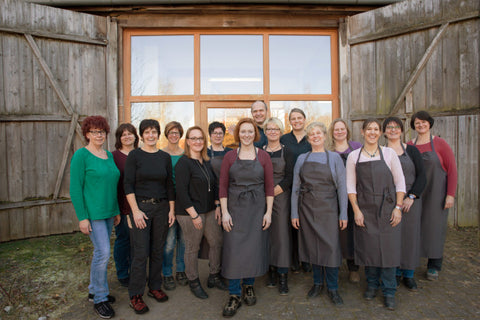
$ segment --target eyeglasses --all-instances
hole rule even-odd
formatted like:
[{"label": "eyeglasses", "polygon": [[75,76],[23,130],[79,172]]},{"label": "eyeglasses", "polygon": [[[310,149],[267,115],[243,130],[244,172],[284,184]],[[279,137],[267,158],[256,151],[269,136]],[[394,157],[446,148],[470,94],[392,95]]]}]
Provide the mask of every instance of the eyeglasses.
[{"label": "eyeglasses", "polygon": [[204,140],[204,138],[202,137],[195,137],[191,138],[187,138],[191,141],[194,142],[203,142]]},{"label": "eyeglasses", "polygon": [[399,130],[400,128],[400,126],[386,126],[386,129],[389,130]]},{"label": "eyeglasses", "polygon": [[100,136],[98,135],[102,136],[106,134],[106,131],[102,130],[93,130],[88,132],[94,136]]},{"label": "eyeglasses", "polygon": [[178,136],[180,136],[180,133],[178,132],[168,132],[168,135],[172,135],[173,137],[173,135]]},{"label": "eyeglasses", "polygon": [[277,132],[281,130],[278,128],[268,128],[264,130],[267,132]]},{"label": "eyeglasses", "polygon": [[212,132],[212,134],[210,135],[222,136],[225,134],[222,132]]}]

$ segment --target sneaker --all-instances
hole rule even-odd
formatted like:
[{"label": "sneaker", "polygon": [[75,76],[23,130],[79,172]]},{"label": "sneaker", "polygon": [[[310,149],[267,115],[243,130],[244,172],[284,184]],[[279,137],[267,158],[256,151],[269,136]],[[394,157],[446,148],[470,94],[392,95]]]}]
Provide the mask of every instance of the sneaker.
[{"label": "sneaker", "polygon": [[404,284],[407,288],[408,290],[413,291],[417,291],[418,289],[417,285],[414,279],[415,278],[405,278],[404,276],[403,280]]},{"label": "sneaker", "polygon": [[374,299],[376,296],[377,288],[367,287],[366,291],[364,293],[364,298],[369,301]]},{"label": "sneaker", "polygon": [[131,298],[130,303],[130,307],[133,308],[135,313],[138,314],[143,314],[149,311],[149,309],[147,305],[145,303],[142,298],[142,295],[136,295],[132,297]]},{"label": "sneaker", "polygon": [[246,305],[251,306],[256,304],[256,298],[254,290],[253,285],[243,285],[243,288],[242,297],[246,304]]},{"label": "sneaker", "polygon": [[438,276],[438,271],[434,269],[428,269],[426,276],[427,280],[433,281],[438,280],[439,274]]},{"label": "sneaker", "polygon": [[176,287],[175,281],[173,276],[165,276],[164,279],[164,286],[165,290],[174,290]]},{"label": "sneaker", "polygon": [[114,310],[113,309],[107,301],[103,301],[94,305],[94,309],[97,314],[102,318],[104,319],[108,319],[112,318],[115,314]]},{"label": "sneaker", "polygon": [[[107,302],[110,303],[114,303],[116,300],[114,296],[108,295],[107,298],[108,299]],[[89,293],[88,296],[88,301],[90,302],[94,302],[94,294]]]},{"label": "sneaker", "polygon": [[339,296],[338,290],[328,290],[327,292],[332,302],[335,306],[339,306],[343,305],[343,300],[340,295]]},{"label": "sneaker", "polygon": [[160,289],[158,290],[149,290],[148,292],[148,296],[152,297],[158,302],[164,302],[168,300],[168,296]]},{"label": "sneaker", "polygon": [[177,272],[176,275],[176,280],[179,285],[186,286],[188,283],[188,279],[185,272]]},{"label": "sneaker", "polygon": [[224,307],[223,312],[223,317],[231,317],[235,315],[238,309],[241,305],[241,298],[238,296],[234,295],[230,295],[229,299],[227,303]]}]

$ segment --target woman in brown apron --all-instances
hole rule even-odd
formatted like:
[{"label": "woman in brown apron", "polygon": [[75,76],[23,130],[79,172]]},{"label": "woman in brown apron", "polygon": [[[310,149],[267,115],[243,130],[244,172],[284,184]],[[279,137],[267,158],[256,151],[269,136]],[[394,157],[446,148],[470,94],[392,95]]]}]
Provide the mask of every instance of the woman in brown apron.
[{"label": "woman in brown apron", "polygon": [[401,240],[401,223],[403,201],[405,190],[405,180],[399,159],[394,150],[386,147],[382,148],[377,144],[381,134],[381,124],[375,119],[368,119],[363,122],[362,131],[365,143],[362,148],[351,152],[347,160],[347,186],[348,196],[353,208],[355,220],[354,236],[355,240],[355,263],[364,266],[367,280],[367,289],[364,294],[365,300],[371,300],[376,296],[376,292],[380,285],[380,281],[386,307],[391,310],[395,309],[396,275],[396,267],[400,266]]},{"label": "woman in brown apron", "polygon": [[383,121],[383,131],[387,139],[387,146],[395,150],[400,160],[405,179],[407,193],[403,203],[403,213],[401,226],[402,234],[402,242],[400,267],[396,270],[397,286],[398,286],[402,278],[405,285],[409,290],[414,291],[418,290],[414,278],[414,274],[415,268],[419,266],[420,252],[420,237],[421,213],[422,203],[420,197],[425,187],[426,181],[425,171],[422,158],[420,152],[413,146],[407,145],[402,142],[403,122],[397,117],[389,117]]},{"label": "woman in brown apron", "polygon": [[[271,223],[274,194],[273,174],[272,163],[268,154],[264,151],[255,147],[253,143],[260,138],[259,131],[251,118],[243,118],[237,124],[234,134],[235,140],[241,143],[241,147],[226,154],[222,163],[220,178],[219,191],[222,213],[222,223],[224,230],[224,238],[222,262],[222,275],[229,280],[229,299],[223,310],[223,316],[228,317],[233,316],[241,304],[241,299],[248,305],[256,304],[256,298],[253,288],[255,277],[264,275],[268,269],[268,229]],[[239,284],[243,278],[242,288]]]},{"label": "woman in brown apron", "polygon": [[293,227],[299,230],[299,255],[301,260],[312,264],[314,284],[308,293],[308,297],[314,297],[319,295],[323,287],[323,279],[325,276],[329,297],[335,305],[342,305],[343,301],[338,292],[338,271],[342,259],[340,246],[339,229],[347,228],[347,206],[348,200],[346,190],[345,169],[341,157],[335,153],[326,151],[324,146],[327,135],[324,123],[314,122],[307,127],[307,135],[313,151],[299,156],[295,165],[292,189],[292,198],[291,215]]},{"label": "woman in brown apron", "polygon": [[448,209],[453,206],[457,183],[457,170],[453,151],[445,140],[437,136],[432,136],[431,131],[435,120],[425,111],[419,111],[412,116],[410,125],[418,134],[417,139],[408,143],[415,145],[422,155],[426,172],[426,177],[427,183],[422,198],[421,239],[421,256],[428,258],[427,273],[426,275],[428,280],[438,280],[438,273],[441,269],[443,260],[443,251],[446,234],[448,218]]},{"label": "woman in brown apron", "polygon": [[[329,127],[328,132],[330,144],[329,149],[330,150],[334,151],[340,155],[345,166],[348,155],[354,150],[361,148],[362,144],[356,141],[351,141],[351,131],[345,120],[338,118],[333,120]],[[340,239],[342,255],[345,260],[346,258],[347,265],[349,272],[349,281],[353,283],[357,283],[360,281],[359,266],[354,263],[354,239],[353,235],[354,223],[353,224],[354,218],[353,209],[349,203],[347,213],[349,222],[346,229],[340,231]]]},{"label": "woman in brown apron", "polygon": [[267,144],[263,148],[270,156],[273,166],[274,186],[274,192],[275,196],[273,205],[272,218],[272,223],[269,230],[270,238],[270,266],[267,287],[275,287],[278,274],[278,288],[280,295],[287,295],[289,291],[287,279],[288,274],[288,270],[291,264],[290,202],[292,177],[293,168],[295,161],[292,153],[284,146],[279,141],[281,134],[284,130],[283,123],[277,118],[270,118],[265,123],[264,128],[267,138]]}]

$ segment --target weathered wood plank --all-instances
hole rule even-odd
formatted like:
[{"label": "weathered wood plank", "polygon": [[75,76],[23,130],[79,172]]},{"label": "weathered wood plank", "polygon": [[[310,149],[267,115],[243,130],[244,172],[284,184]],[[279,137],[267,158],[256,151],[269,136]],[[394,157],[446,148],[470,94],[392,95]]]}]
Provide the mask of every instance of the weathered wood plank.
[{"label": "weathered wood plank", "polygon": [[8,172],[7,139],[6,124],[0,122],[0,168],[3,168],[0,171],[0,201],[8,201],[9,197],[9,187],[8,189],[9,182],[8,178],[9,178]]},{"label": "weathered wood plank", "polygon": [[460,109],[478,108],[480,105],[480,53],[480,19],[465,22],[458,26],[458,43],[459,47],[458,51],[459,75],[460,93]]},{"label": "weathered wood plank", "polygon": [[3,70],[4,92],[4,96],[5,102],[1,111],[3,113],[18,113],[20,110],[20,85],[21,87],[20,78],[20,74],[18,66],[18,55],[20,51],[18,47],[19,43],[19,37],[5,36],[1,36],[0,40],[2,40],[3,54]]},{"label": "weathered wood plank", "polygon": [[376,82],[375,75],[376,77],[375,68],[375,43],[367,43],[359,46],[351,47],[352,81],[356,86],[355,90],[352,90],[352,109],[359,113],[368,113],[376,109]]},{"label": "weathered wood plank", "polygon": [[34,150],[35,142],[34,140],[37,134],[34,130],[33,123],[21,123],[20,128],[21,143],[20,147],[21,155],[21,160],[15,165],[21,166],[22,178],[22,199],[38,197],[38,191],[40,191],[36,189],[37,172],[38,168],[36,166],[36,155],[32,151]]},{"label": "weathered wood plank", "polygon": [[8,183],[8,201],[19,201],[23,199],[22,184],[22,169],[21,165],[22,161],[21,128],[20,124],[15,123],[11,124],[6,124],[6,140],[8,148],[6,151],[7,157],[7,164],[6,169],[8,177],[7,179]]},{"label": "weathered wood plank", "polygon": [[10,239],[21,239],[25,237],[24,226],[24,222],[23,209],[13,209],[8,211],[9,217],[10,226],[9,235]]},{"label": "weathered wood plank", "polygon": [[0,204],[0,211],[1,211],[20,208],[27,208],[39,206],[47,206],[60,204],[65,203],[69,203],[72,201],[69,199],[57,199],[55,200],[37,200],[23,201],[8,203],[4,203]]},{"label": "weathered wood plank", "polygon": [[[412,91],[413,105],[414,110],[421,110],[426,108],[426,73],[424,69],[420,71],[415,82],[412,87]],[[424,54],[428,45],[426,41],[426,31],[417,32],[410,34],[410,41],[412,45],[410,47],[410,60],[414,65],[413,69],[420,61]]]},{"label": "weathered wood plank", "polygon": [[442,61],[438,61],[442,67],[443,73],[443,90],[442,88],[443,95],[442,99],[443,101],[442,105],[450,109],[451,108],[457,108],[460,104],[460,82],[458,81],[459,77],[460,64],[459,60],[458,31],[458,24],[454,24],[449,26],[445,32],[441,43],[443,55],[442,56]]},{"label": "weathered wood plank", "polygon": [[8,241],[11,240],[10,233],[10,217],[9,212],[5,211],[0,211],[0,242]]},{"label": "weathered wood plank", "polygon": [[5,77],[4,72],[4,57],[3,40],[4,36],[0,34],[0,112],[2,112],[6,110],[6,106],[5,108],[6,103],[5,99],[4,82],[5,82],[4,77]]},{"label": "weathered wood plank", "polygon": [[[427,83],[426,91],[427,101],[427,109],[434,111],[444,111],[442,107],[443,97],[443,75],[441,63],[442,57],[443,52],[441,47],[436,47],[430,53],[430,58],[426,62],[425,67]],[[436,30],[430,30],[429,35],[433,40],[438,33]]]},{"label": "weathered wood plank", "polygon": [[71,116],[66,115],[44,114],[33,114],[31,115],[0,115],[0,122],[56,122],[68,122],[71,120]]}]

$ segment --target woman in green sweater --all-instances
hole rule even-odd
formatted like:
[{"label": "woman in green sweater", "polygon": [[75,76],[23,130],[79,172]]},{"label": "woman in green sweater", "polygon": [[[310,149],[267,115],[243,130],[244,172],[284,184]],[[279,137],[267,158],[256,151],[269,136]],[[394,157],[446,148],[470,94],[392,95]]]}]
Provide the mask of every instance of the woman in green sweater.
[{"label": "woman in green sweater", "polygon": [[80,231],[90,237],[94,248],[90,271],[89,300],[94,302],[94,309],[100,317],[109,319],[114,316],[114,311],[110,305],[115,301],[114,297],[109,295],[109,291],[107,279],[107,266],[110,255],[110,236],[113,226],[118,224],[120,220],[119,209],[117,199],[117,185],[120,173],[114,162],[112,154],[103,148],[108,133],[110,129],[106,119],[100,116],[92,116],[86,118],[82,123],[82,132],[88,142],[87,146],[76,151],[71,160],[70,179],[70,195],[79,223]]}]

